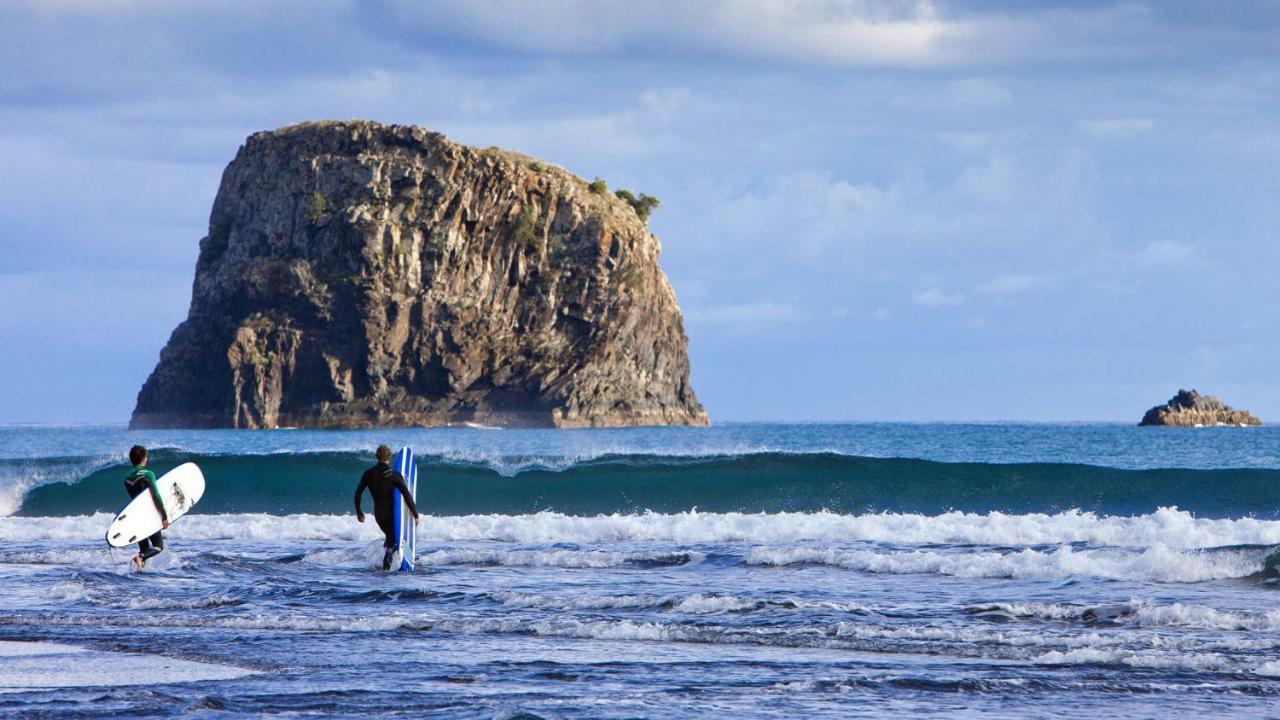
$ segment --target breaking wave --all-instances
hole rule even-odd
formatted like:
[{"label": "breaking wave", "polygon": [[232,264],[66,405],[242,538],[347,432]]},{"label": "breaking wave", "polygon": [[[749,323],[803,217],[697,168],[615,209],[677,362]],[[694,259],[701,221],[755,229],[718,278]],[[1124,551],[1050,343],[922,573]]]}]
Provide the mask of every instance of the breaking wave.
[{"label": "breaking wave", "polygon": [[[421,504],[436,515],[524,515],[547,511],[583,516],[650,511],[669,514],[694,509],[719,513],[815,513],[823,510],[845,515],[890,512],[935,515],[949,512],[1023,514],[1053,514],[1073,510],[1111,515],[1140,515],[1173,505],[1206,518],[1245,517],[1280,518],[1280,469],[1121,469],[1080,464],[943,462],[819,453],[751,452],[743,454],[686,455],[622,454],[579,457],[522,456],[479,458],[437,455],[419,456]],[[331,514],[348,511],[356,479],[369,462],[365,454],[353,452],[276,453],[240,455],[196,454],[163,448],[153,452],[153,466],[161,472],[187,460],[200,464],[209,483],[199,513]],[[0,459],[0,515],[58,516],[113,512],[122,505],[124,465],[97,456],[44,459]]]},{"label": "breaking wave", "polygon": [[[1026,546],[1081,543],[1092,545],[1186,549],[1234,546],[1270,546],[1280,544],[1280,520],[1199,518],[1178,508],[1161,508],[1152,513],[1135,516],[1103,516],[1073,510],[1057,514],[947,513],[936,515],[897,513],[846,515],[829,512],[803,513],[715,513],[703,512],[615,514],[585,517],[553,512],[519,515],[423,516],[418,528],[420,543],[495,541],[514,543],[600,543],[630,541],[658,541],[691,544],[824,542],[833,543],[866,542],[1003,546]],[[381,537],[373,523],[356,523],[350,514],[276,516],[258,512],[214,515],[190,514],[169,531],[174,537],[215,540],[278,541],[373,540]],[[75,541],[100,537],[113,516],[105,512],[84,516],[17,518],[0,518],[0,541],[43,540]]]},{"label": "breaking wave", "polygon": [[[689,566],[722,556],[748,565],[778,568],[819,565],[870,573],[1002,578],[1065,578],[1075,576],[1150,582],[1194,582],[1256,576],[1263,572],[1265,558],[1280,541],[1280,521],[1199,519],[1184,511],[1166,508],[1140,517],[1109,517],[1073,511],[1054,515],[1012,516],[996,513],[838,515],[833,513],[727,514],[694,512],[583,517],[554,513],[423,518],[419,528],[419,562],[425,566],[475,565],[483,566],[590,568]],[[356,523],[351,516],[232,514],[188,516],[169,531],[176,544],[193,540],[264,541],[288,545],[334,541],[376,541],[380,536],[372,525]],[[0,541],[20,542],[50,540],[79,542],[99,536],[111,518],[108,514],[72,517],[0,518]],[[60,558],[90,563],[96,550],[64,549],[0,553],[0,562],[60,562]],[[316,564],[367,564],[367,548],[336,548],[324,544],[302,557]],[[672,543],[659,549],[619,547],[619,543]]]},{"label": "breaking wave", "polygon": [[1011,551],[948,552],[927,550],[902,551],[817,549],[813,548],[758,548],[748,552],[747,564],[769,566],[826,565],[873,573],[900,574],[934,574],[958,577],[1039,579],[1081,576],[1107,579],[1152,582],[1194,582],[1248,577],[1260,573],[1267,549],[1194,551],[1175,551],[1162,544],[1137,552],[1113,548],[1076,550],[1067,545],[1047,550],[1027,548]]}]

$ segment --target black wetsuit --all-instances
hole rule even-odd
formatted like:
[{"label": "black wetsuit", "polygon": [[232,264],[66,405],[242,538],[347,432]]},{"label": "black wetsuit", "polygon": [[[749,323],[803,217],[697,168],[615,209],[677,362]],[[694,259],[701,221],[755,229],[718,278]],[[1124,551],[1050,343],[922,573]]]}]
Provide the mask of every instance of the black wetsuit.
[{"label": "black wetsuit", "polygon": [[418,512],[414,500],[406,485],[403,476],[385,463],[380,463],[368,469],[363,475],[355,492],[354,500],[357,516],[362,516],[361,501],[363,492],[367,487],[374,502],[374,516],[385,537],[384,542],[384,569],[389,569],[390,559],[398,543],[394,526],[394,490],[399,489],[413,515],[417,518]]},{"label": "black wetsuit", "polygon": [[[138,466],[134,466],[131,472],[124,480],[124,486],[132,499],[145,492],[150,492],[162,519],[167,522],[167,515],[156,484],[156,475],[148,469]],[[144,561],[161,553],[164,549],[164,542],[161,530],[139,542],[139,555]]]}]

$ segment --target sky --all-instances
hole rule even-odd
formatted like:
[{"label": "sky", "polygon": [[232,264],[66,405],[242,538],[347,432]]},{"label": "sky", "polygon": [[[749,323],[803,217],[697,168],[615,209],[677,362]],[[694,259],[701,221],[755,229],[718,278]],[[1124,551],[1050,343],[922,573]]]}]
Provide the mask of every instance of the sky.
[{"label": "sky", "polygon": [[170,332],[186,315],[198,246],[222,172],[248,134],[306,120],[359,118],[425,126],[466,144],[514,149],[662,200],[649,224],[664,246],[661,261],[684,311],[695,389],[714,421],[1137,421],[1145,410],[1192,386],[1280,423],[1280,2],[1105,1],[653,0],[644,3],[577,0],[320,0],[180,3],[144,0],[0,0],[0,366],[0,423],[124,423]]}]

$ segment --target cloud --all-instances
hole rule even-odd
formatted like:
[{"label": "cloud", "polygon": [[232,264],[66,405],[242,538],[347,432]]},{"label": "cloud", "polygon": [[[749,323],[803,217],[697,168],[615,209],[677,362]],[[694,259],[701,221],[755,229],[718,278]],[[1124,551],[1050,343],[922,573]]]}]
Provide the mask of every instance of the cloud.
[{"label": "cloud", "polygon": [[939,288],[934,287],[919,291],[913,294],[911,298],[912,302],[923,307],[932,308],[937,308],[957,306],[965,302],[965,295],[958,293],[949,293]]},{"label": "cloud", "polygon": [[1136,253],[1135,257],[1139,262],[1157,265],[1178,265],[1188,263],[1196,257],[1196,250],[1194,246],[1186,243],[1171,241],[1156,241],[1148,244],[1143,249]]},{"label": "cloud", "polygon": [[463,39],[502,50],[555,55],[697,55],[773,61],[849,65],[927,66],[951,61],[954,47],[969,33],[964,20],[940,16],[932,2],[888,3],[875,0],[842,0],[820,3],[783,3],[770,0],[712,0],[690,3],[679,0],[655,0],[644,3],[611,3],[588,0],[548,0],[534,4],[518,0],[452,0],[436,2],[413,0],[382,0],[375,14],[387,18],[374,26],[411,46],[447,38]]},{"label": "cloud", "polygon": [[980,295],[1006,295],[1024,292],[1041,285],[1043,281],[1037,276],[1026,274],[1006,274],[997,276],[979,285],[974,289],[974,293]]},{"label": "cloud", "polygon": [[998,82],[984,78],[966,78],[949,83],[945,93],[951,107],[975,110],[983,110],[1003,107],[1013,101],[1013,94],[1009,88]]},{"label": "cloud", "polygon": [[875,185],[832,178],[829,174],[815,171],[799,171],[775,175],[762,187],[725,199],[712,209],[708,231],[732,240],[740,248],[749,244],[758,245],[765,253],[754,256],[776,267],[780,256],[796,262],[818,262],[829,265],[838,257],[846,257],[872,240],[868,229],[879,213],[885,200],[885,191]]},{"label": "cloud", "polygon": [[938,92],[929,94],[909,93],[900,94],[891,100],[891,107],[900,110],[925,113],[976,113],[1001,109],[1009,105],[1014,99],[1013,93],[1006,85],[991,79],[979,77],[967,77],[948,82]]},{"label": "cloud", "polygon": [[756,301],[745,303],[721,306],[690,307],[683,313],[690,322],[736,325],[787,322],[801,319],[803,315],[800,311],[788,304],[769,301]]},{"label": "cloud", "polygon": [[[906,350],[929,332],[960,333],[973,354],[956,368],[973,376],[1003,365],[1024,339],[1045,348],[1045,378],[1090,388],[1103,365],[1080,364],[1071,343],[1124,357],[1106,372],[1161,363],[1162,352],[1131,360],[1138,340],[1150,347],[1188,323],[1202,328],[1208,348],[1274,325],[1269,270],[1280,262],[1279,209],[1280,73],[1272,64],[1280,7],[1186,3],[836,0],[719,0],[636,3],[594,1],[284,0],[265,4],[106,0],[102,3],[12,1],[0,14],[0,153],[0,276],[67,266],[160,279],[154,303],[118,309],[103,283],[75,285],[78,324],[108,328],[127,312],[130,324],[168,333],[190,297],[190,274],[220,173],[248,133],[307,119],[357,117],[426,125],[461,142],[518,149],[576,173],[663,198],[651,225],[662,240],[662,263],[688,313],[699,390],[714,413],[739,392],[712,389],[741,373],[732,340],[765,345],[799,322],[778,365],[803,391],[811,358],[900,353],[863,377],[877,383],[913,362],[917,377],[938,374],[932,355]],[[1129,270],[1199,262],[1210,250],[1201,237],[1213,237],[1212,260],[1192,285],[1153,284]],[[1221,373],[1264,378],[1277,355],[1271,350],[1223,358]],[[111,362],[131,378],[146,377],[161,336]],[[0,316],[41,318],[47,297],[11,291]],[[80,335],[69,320],[51,316],[30,328],[33,345]],[[925,393],[902,393],[867,413],[935,411]],[[0,368],[0,394],[12,394],[35,360],[19,354]],[[1024,303],[1011,301],[1060,282],[1071,290]],[[1001,334],[963,333],[982,313]],[[1249,332],[1205,317],[1210,313],[1256,322]],[[1144,294],[1151,303],[1116,302],[1121,290]],[[98,351],[81,340],[74,357]],[[129,398],[108,412],[128,415]],[[1010,387],[996,372],[992,390]],[[824,322],[843,333],[814,332]],[[764,414],[791,407],[781,399]]]},{"label": "cloud", "polygon": [[[1004,296],[1028,291],[1043,284],[1043,280],[1037,276],[1026,274],[1007,274],[997,276],[976,286],[971,293],[974,296]],[[931,287],[912,294],[911,301],[917,305],[929,308],[939,308],[960,306],[968,301],[970,295],[960,292],[948,292],[938,287]],[[985,327],[986,321],[982,316],[972,316],[963,323],[966,328]]]},{"label": "cloud", "polygon": [[1155,126],[1155,121],[1149,118],[1133,117],[1121,118],[1099,119],[1077,121],[1075,126],[1078,131],[1097,140],[1118,140],[1129,139],[1150,132]]},{"label": "cloud", "polygon": [[827,0],[823,2],[780,2],[776,0],[652,0],[644,3],[556,0],[531,3],[520,0],[381,0],[366,4],[365,24],[373,31],[411,48],[429,48],[444,44],[481,47],[490,51],[540,55],[703,59],[851,67],[932,68],[986,66],[1013,63],[1065,63],[1166,54],[1167,41],[1161,34],[1170,20],[1141,5],[1123,3],[1078,7],[1046,7],[1028,3],[983,3],[981,7],[945,0]]}]

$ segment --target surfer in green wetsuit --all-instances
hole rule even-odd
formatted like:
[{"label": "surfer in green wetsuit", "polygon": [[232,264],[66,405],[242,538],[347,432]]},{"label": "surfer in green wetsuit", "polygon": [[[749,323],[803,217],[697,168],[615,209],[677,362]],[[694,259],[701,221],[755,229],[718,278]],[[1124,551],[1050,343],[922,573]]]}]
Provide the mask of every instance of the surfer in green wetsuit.
[{"label": "surfer in green wetsuit", "polygon": [[[149,490],[162,519],[162,529],[167,529],[169,525],[167,514],[158,489],[156,475],[146,467],[148,460],[147,450],[143,447],[136,445],[129,450],[129,458],[133,467],[124,480],[124,485],[131,498]],[[132,559],[136,570],[141,571],[147,560],[163,552],[164,546],[162,531],[157,532],[139,542],[139,554]]]},{"label": "surfer in green wetsuit", "polygon": [[373,500],[375,520],[384,534],[384,549],[383,570],[389,570],[393,556],[398,544],[394,525],[394,491],[399,490],[417,523],[419,516],[418,510],[401,474],[390,467],[391,449],[382,444],[376,451],[377,464],[365,471],[355,492],[354,501],[357,520],[363,523],[365,518],[361,505],[363,491],[367,488]]}]

